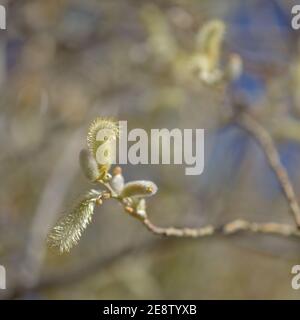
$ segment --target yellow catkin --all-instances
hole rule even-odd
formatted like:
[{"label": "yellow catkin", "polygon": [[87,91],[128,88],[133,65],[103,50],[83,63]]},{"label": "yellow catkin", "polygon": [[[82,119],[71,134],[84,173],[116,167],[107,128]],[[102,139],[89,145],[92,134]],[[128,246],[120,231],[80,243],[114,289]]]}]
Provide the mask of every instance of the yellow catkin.
[{"label": "yellow catkin", "polygon": [[48,246],[52,248],[57,249],[60,253],[69,252],[72,247],[77,244],[80,238],[82,233],[90,222],[92,217],[97,200],[101,194],[98,190],[90,190],[74,208],[65,216],[61,218],[53,229],[49,232],[47,239]]},{"label": "yellow catkin", "polygon": [[[114,155],[114,151],[115,141],[119,136],[119,127],[116,121],[112,120],[114,119],[98,117],[91,124],[88,131],[87,140],[88,149],[92,155],[97,161],[100,173],[100,178],[105,176],[108,172],[112,163]],[[100,147],[104,148],[106,152],[100,153],[98,152]]]},{"label": "yellow catkin", "polygon": [[221,45],[224,37],[225,31],[225,24],[220,20],[211,20],[204,25],[201,29],[198,35],[198,46],[200,50],[200,53],[208,58],[209,69],[217,68],[220,61]]}]

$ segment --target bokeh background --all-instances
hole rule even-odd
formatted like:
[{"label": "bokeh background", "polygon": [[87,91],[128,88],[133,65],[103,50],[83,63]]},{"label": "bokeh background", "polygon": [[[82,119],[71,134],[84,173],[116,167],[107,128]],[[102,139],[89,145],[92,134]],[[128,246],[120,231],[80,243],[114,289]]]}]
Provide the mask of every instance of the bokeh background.
[{"label": "bokeh background", "polygon": [[[185,176],[183,166],[152,165],[122,166],[126,180],[147,179],[155,181],[159,188],[159,193],[148,201],[149,214],[156,225],[199,226],[209,223],[220,224],[235,218],[246,218],[253,221],[274,221],[292,223],[285,200],[273,174],[268,167],[261,151],[248,135],[224,120],[234,101],[242,101],[257,114],[261,122],[274,136],[283,162],[286,166],[300,199],[300,61],[299,32],[291,28],[291,7],[298,1],[276,0],[142,0],[90,0],[12,1],[1,1],[7,8],[7,30],[0,32],[0,262],[7,270],[7,290],[0,292],[1,298],[47,299],[299,299],[300,293],[291,288],[291,267],[300,263],[300,239],[287,239],[270,236],[240,234],[230,237],[217,237],[194,240],[174,240],[157,238],[121,210],[117,204],[108,202],[98,209],[80,242],[69,254],[60,256],[50,251],[45,244],[46,234],[68,206],[83,192],[91,187],[79,170],[78,155],[85,142],[88,125],[97,116],[111,116],[128,121],[129,128],[205,128],[205,170],[201,176]],[[227,27],[223,53],[236,52],[244,59],[244,71],[239,79],[225,87],[210,88],[204,85],[194,75],[187,72],[181,57],[195,51],[195,38],[199,29],[205,22],[215,18],[225,20]]]}]

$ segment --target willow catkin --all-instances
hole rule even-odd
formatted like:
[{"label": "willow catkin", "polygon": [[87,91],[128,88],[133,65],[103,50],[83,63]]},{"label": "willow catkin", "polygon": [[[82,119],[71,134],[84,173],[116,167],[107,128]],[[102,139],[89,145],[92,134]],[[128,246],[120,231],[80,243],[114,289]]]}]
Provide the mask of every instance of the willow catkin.
[{"label": "willow catkin", "polygon": [[158,56],[161,61],[169,62],[173,60],[175,55],[178,50],[178,46],[173,35],[167,20],[165,16],[161,10],[156,5],[152,4],[148,4],[142,7],[141,14],[141,19],[145,26],[148,32],[148,44],[153,53]]},{"label": "willow catkin", "polygon": [[199,32],[197,42],[198,42],[198,46],[200,53],[206,57],[208,65],[207,64],[208,69],[212,70],[218,67],[220,61],[221,47],[225,32],[225,24],[220,20],[211,20],[204,25]]},{"label": "willow catkin", "polygon": [[100,174],[101,178],[102,177],[106,176],[111,166],[115,159],[116,147],[116,141],[119,135],[119,127],[117,123],[111,119],[98,117],[91,124],[89,128],[87,138],[87,142],[88,148],[91,154],[96,160],[99,166]]},{"label": "willow catkin", "polygon": [[122,171],[120,167],[115,167],[113,171],[113,175],[111,180],[110,182],[111,186],[115,192],[119,195],[122,191],[124,187],[125,182],[124,179],[123,174],[122,176]]},{"label": "willow catkin", "polygon": [[80,151],[79,159],[80,165],[82,170],[84,174],[90,181],[94,182],[99,179],[101,175],[99,170],[98,165],[95,159],[88,150],[84,149]]},{"label": "willow catkin", "polygon": [[225,71],[225,77],[230,81],[232,81],[238,79],[241,75],[243,71],[243,62],[241,58],[238,54],[232,53],[229,57]]},{"label": "willow catkin", "polygon": [[142,197],[140,198],[148,197],[153,195],[157,192],[158,188],[157,188],[156,184],[151,181],[140,180],[138,181],[133,181],[126,183],[121,193],[121,197],[125,198],[126,197]]},{"label": "willow catkin", "polygon": [[60,253],[69,252],[72,247],[77,244],[80,238],[82,233],[90,222],[92,217],[97,200],[101,194],[101,192],[94,190],[90,190],[74,208],[65,216],[60,219],[57,224],[49,233],[47,238],[47,242],[50,247],[57,249]]}]

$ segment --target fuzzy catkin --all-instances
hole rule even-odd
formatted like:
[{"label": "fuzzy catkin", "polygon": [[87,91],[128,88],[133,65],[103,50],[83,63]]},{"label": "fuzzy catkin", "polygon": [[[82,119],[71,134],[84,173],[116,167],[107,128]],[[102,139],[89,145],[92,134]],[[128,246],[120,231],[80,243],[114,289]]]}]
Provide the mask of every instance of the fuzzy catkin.
[{"label": "fuzzy catkin", "polygon": [[88,150],[84,149],[80,151],[79,159],[80,165],[82,170],[84,174],[90,181],[94,182],[98,179],[99,179],[101,175],[99,170],[98,165],[95,159]]},{"label": "fuzzy catkin", "polygon": [[207,57],[209,66],[209,69],[213,69],[217,67],[220,61],[221,48],[221,44],[223,40],[225,32],[225,24],[220,20],[211,20],[204,25],[201,29],[198,35],[198,44],[201,54]]},{"label": "fuzzy catkin", "polygon": [[93,214],[97,199],[101,194],[101,192],[94,190],[90,190],[76,206],[65,216],[60,219],[57,224],[50,232],[47,238],[47,242],[50,247],[57,249],[60,253],[69,252],[72,247],[77,244],[80,238],[82,233],[90,222]]},{"label": "fuzzy catkin", "polygon": [[128,183],[126,183],[122,191],[121,195],[123,198],[128,197],[148,197],[153,195],[157,192],[158,188],[157,188],[156,184],[151,181],[140,180],[138,181],[132,181]]},{"label": "fuzzy catkin", "polygon": [[104,178],[107,174],[110,168],[115,156],[115,142],[119,135],[119,127],[117,123],[113,119],[97,117],[91,124],[89,128],[87,138],[87,142],[88,148],[90,152],[95,159],[99,166],[100,174],[100,178]]}]

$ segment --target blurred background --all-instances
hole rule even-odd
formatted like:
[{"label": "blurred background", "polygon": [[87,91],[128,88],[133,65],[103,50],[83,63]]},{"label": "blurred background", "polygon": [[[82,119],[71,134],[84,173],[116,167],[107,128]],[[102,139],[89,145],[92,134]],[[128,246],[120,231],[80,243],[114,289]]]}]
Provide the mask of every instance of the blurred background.
[{"label": "blurred background", "polygon": [[[252,110],[275,138],[283,162],[289,173],[300,199],[300,53],[299,32],[291,28],[291,8],[298,1],[276,0],[155,0],[90,0],[12,1],[0,2],[7,7],[7,30],[0,32],[0,262],[7,269],[7,290],[0,290],[0,298],[44,299],[299,299],[300,293],[291,288],[291,267],[300,263],[300,239],[243,234],[194,240],[161,239],[151,234],[136,221],[123,213],[118,204],[108,202],[98,209],[80,242],[69,254],[57,255],[47,248],[45,241],[47,233],[68,206],[82,193],[91,187],[79,169],[78,155],[85,142],[88,125],[97,116],[111,116],[127,121],[130,128],[205,128],[205,170],[201,176],[185,176],[184,166],[160,165],[125,165],[123,170],[126,180],[149,179],[159,185],[159,192],[148,201],[148,214],[155,223],[162,226],[200,226],[207,223],[220,224],[235,218],[246,218],[252,221],[293,223],[286,202],[262,152],[247,134],[224,120],[234,101],[241,101]],[[223,19],[227,25],[223,55],[232,52],[240,54],[244,62],[244,71],[240,78],[228,86],[208,87],[187,71],[184,63],[195,50],[195,40],[200,27],[211,19]]]}]

